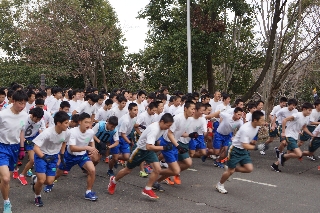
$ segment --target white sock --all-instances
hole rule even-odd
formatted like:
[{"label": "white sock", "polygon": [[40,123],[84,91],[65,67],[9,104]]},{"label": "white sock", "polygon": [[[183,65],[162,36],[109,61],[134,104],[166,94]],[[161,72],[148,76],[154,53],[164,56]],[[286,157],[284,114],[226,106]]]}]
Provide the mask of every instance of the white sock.
[{"label": "white sock", "polygon": [[224,185],[219,182],[218,183],[218,184],[219,185]]},{"label": "white sock", "polygon": [[18,175],[21,177],[24,177],[24,175],[22,174]]},{"label": "white sock", "polygon": [[35,195],[35,198],[40,197],[41,197],[41,193],[40,195]]},{"label": "white sock", "polygon": [[9,197],[7,200],[4,200],[4,204],[9,203],[10,203]]},{"label": "white sock", "polygon": [[90,193],[92,191],[90,190],[86,190],[86,194]]},{"label": "white sock", "polygon": [[147,190],[151,190],[153,188],[151,187],[146,186],[145,189]]},{"label": "white sock", "polygon": [[115,179],[116,178],[113,178],[112,181],[115,185],[117,182]]},{"label": "white sock", "polygon": [[16,172],[20,169],[14,169],[14,172]]}]

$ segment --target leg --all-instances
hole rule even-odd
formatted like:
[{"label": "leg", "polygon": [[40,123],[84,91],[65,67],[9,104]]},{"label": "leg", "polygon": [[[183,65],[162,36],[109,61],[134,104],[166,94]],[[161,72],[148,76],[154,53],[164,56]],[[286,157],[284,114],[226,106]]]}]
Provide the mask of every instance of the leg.
[{"label": "leg", "polygon": [[230,176],[234,173],[236,169],[234,168],[228,168],[228,170],[223,173],[220,180],[220,183],[223,184],[227,181]]},{"label": "leg", "polygon": [[253,170],[253,164],[251,163],[247,163],[249,164],[243,164],[245,165],[238,166],[235,168],[235,172],[247,173],[251,173]]},{"label": "leg", "polygon": [[159,162],[153,162],[155,163],[150,163],[150,165],[151,165],[153,169],[151,175],[150,173],[149,178],[146,186],[148,187],[152,187],[152,185],[156,182],[161,170],[161,168]]},{"label": "leg", "polygon": [[110,160],[109,158],[109,170],[112,170],[114,166],[114,165],[118,163],[119,155],[120,154],[112,154],[112,159]]},{"label": "leg", "polygon": [[36,173],[37,179],[37,180],[34,186],[35,195],[38,196],[40,196],[43,184],[45,183],[47,177],[45,173]]},{"label": "leg", "polygon": [[5,166],[0,166],[0,178],[1,182],[0,184],[2,196],[4,200],[8,200],[9,198],[10,181],[11,172],[9,170],[8,166],[4,165]]},{"label": "leg", "polygon": [[87,161],[83,166],[83,167],[87,172],[88,176],[87,174],[87,190],[92,190],[93,185],[95,180],[95,167],[92,161]]},{"label": "leg", "polygon": [[117,174],[114,179],[116,180],[114,181],[117,181],[124,177],[125,176],[131,173],[132,170],[126,167],[122,169],[117,173]]},{"label": "leg", "polygon": [[181,170],[180,172],[185,170],[191,167],[192,163],[192,159],[190,157],[188,158],[187,158],[182,161],[178,161],[179,167],[180,165],[180,170]]},{"label": "leg", "polygon": [[28,170],[32,168],[34,163],[34,152],[33,150],[29,150],[28,152],[28,156],[29,160],[27,164],[25,166],[22,172],[21,171],[21,175],[26,176]]},{"label": "leg", "polygon": [[167,178],[171,176],[174,176],[180,174],[180,167],[177,161],[170,163],[168,163],[169,168],[161,170],[160,173],[161,177],[158,180],[158,182],[160,182]]}]

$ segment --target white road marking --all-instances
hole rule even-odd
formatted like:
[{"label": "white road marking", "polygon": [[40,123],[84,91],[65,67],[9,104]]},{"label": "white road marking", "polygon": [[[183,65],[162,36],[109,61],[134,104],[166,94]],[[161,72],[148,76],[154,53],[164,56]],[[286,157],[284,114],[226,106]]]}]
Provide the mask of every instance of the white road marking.
[{"label": "white road marking", "polygon": [[195,169],[189,168],[186,170],[193,171],[198,171]]},{"label": "white road marking", "polygon": [[277,187],[278,186],[266,183],[258,182],[250,180],[239,178],[233,178],[233,179],[242,181],[247,182],[254,183],[267,186],[273,187]]}]

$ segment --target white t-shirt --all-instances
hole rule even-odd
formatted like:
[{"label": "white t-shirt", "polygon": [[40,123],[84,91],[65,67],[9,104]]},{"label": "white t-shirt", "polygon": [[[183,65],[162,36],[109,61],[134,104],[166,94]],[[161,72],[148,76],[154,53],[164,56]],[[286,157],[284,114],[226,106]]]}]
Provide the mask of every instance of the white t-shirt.
[{"label": "white t-shirt", "polygon": [[53,98],[54,100],[54,96],[52,95],[48,96],[47,96],[45,100],[44,105],[48,105],[48,103],[52,101]]},{"label": "white t-shirt", "polygon": [[312,109],[312,113],[310,115],[310,122],[318,122],[318,121],[320,118],[320,111],[319,113],[316,109]]},{"label": "white t-shirt", "polygon": [[295,109],[291,111],[288,110],[288,107],[285,107],[283,108],[276,113],[277,119],[276,119],[281,126],[282,124],[282,122],[285,118],[290,116],[298,112],[298,111],[299,110]]},{"label": "white t-shirt", "polygon": [[164,109],[163,112],[166,113],[170,113],[169,110],[170,106],[169,108],[168,102],[164,105]]},{"label": "white t-shirt", "polygon": [[219,101],[215,102],[214,99],[210,99],[209,104],[210,104],[212,109],[211,112],[212,113],[216,112],[216,107],[222,103],[222,101]]},{"label": "white t-shirt", "polygon": [[159,122],[162,117],[165,113],[163,112],[159,114],[156,113],[154,116],[154,122]]},{"label": "white t-shirt", "polygon": [[72,152],[70,149],[70,145],[74,145],[80,147],[88,146],[90,142],[93,142],[94,131],[91,129],[86,130],[84,133],[80,131],[80,129],[79,127],[75,127],[70,130],[70,138],[68,142],[68,145],[67,150],[70,154],[75,155],[83,155],[87,152],[86,151],[76,152]]},{"label": "white t-shirt", "polygon": [[13,104],[11,103],[12,104],[4,105],[1,110],[2,111],[3,111],[7,109],[10,109],[11,108]]},{"label": "white t-shirt", "polygon": [[110,111],[112,110],[108,110],[106,111],[103,107],[98,110],[96,116],[95,114],[95,119],[99,121],[107,121],[111,115],[110,116]]},{"label": "white t-shirt", "polygon": [[168,110],[171,115],[173,116],[177,115],[176,110],[177,112],[180,107],[181,109],[181,106],[180,105],[176,107],[177,106],[171,105]]},{"label": "white t-shirt", "polygon": [[183,105],[178,107],[179,108],[175,111],[174,115],[181,114],[179,113],[184,113],[184,103]]},{"label": "white t-shirt", "polygon": [[155,122],[151,124],[143,131],[137,143],[137,148],[144,150],[146,150],[146,146],[147,144],[151,144],[154,145],[157,140],[164,134],[165,130],[161,130],[160,127],[159,122]]},{"label": "white t-shirt", "polygon": [[282,109],[280,105],[276,105],[278,106],[274,106],[273,109],[270,114],[273,118],[277,113],[278,112]]},{"label": "white t-shirt", "polygon": [[246,115],[246,122],[251,121],[252,121],[252,113],[250,112],[249,111]]},{"label": "white t-shirt", "polygon": [[[97,123],[92,129],[94,131],[94,135],[96,135],[99,129],[99,125],[101,124]],[[116,131],[113,136],[113,140],[115,141],[119,141],[119,136],[118,131]],[[107,124],[106,126],[107,122],[106,121],[105,126],[105,128],[106,132],[110,132],[111,131],[107,129]]]},{"label": "white t-shirt", "polygon": [[26,107],[25,105],[24,111],[27,113],[29,113],[30,108],[35,107],[35,100],[33,103],[29,104],[29,102],[26,102]]},{"label": "white t-shirt", "polygon": [[128,109],[127,111],[124,107],[121,111],[119,108],[120,107],[115,107],[111,109],[109,113],[110,116],[115,116],[119,119],[124,115],[128,113]]},{"label": "white t-shirt", "polygon": [[[137,116],[137,119],[136,124],[142,125],[146,127],[148,127],[151,123],[155,122],[155,116],[153,115],[149,115],[147,111],[144,112]],[[139,128],[141,132],[145,131],[143,129]]]},{"label": "white t-shirt", "polygon": [[92,114],[96,114],[96,108],[88,103],[87,101],[86,101],[82,103],[77,107],[79,108],[76,108],[77,113],[80,114],[84,112],[88,113],[91,117]]},{"label": "white t-shirt", "polygon": [[44,122],[46,127],[46,125],[51,123],[49,122],[53,122],[50,120],[53,119],[53,118],[49,112],[45,110],[42,111],[44,111],[44,115],[42,119]]},{"label": "white t-shirt", "polygon": [[302,112],[298,112],[294,114],[293,113],[294,120],[292,121],[287,122],[286,129],[285,128],[286,137],[291,137],[295,139],[296,140],[298,140],[299,136],[299,134],[301,131],[303,126],[308,124],[310,119],[310,117],[308,116],[305,117]]},{"label": "white t-shirt", "polygon": [[69,101],[70,107],[69,112],[71,112],[71,113],[79,107],[80,103],[79,101],[75,101],[71,100]]},{"label": "white t-shirt", "polygon": [[249,144],[257,134],[259,130],[260,126],[257,126],[255,129],[252,125],[252,122],[250,121],[241,126],[232,140],[232,145],[240,149],[244,149],[242,145],[242,143],[245,143]]},{"label": "white t-shirt", "polygon": [[36,123],[31,120],[30,115],[28,115],[25,122],[25,129],[24,127],[25,137],[26,139],[30,137],[34,137],[39,131],[40,129],[41,131],[45,130],[45,124],[43,119]]},{"label": "white t-shirt", "polygon": [[[215,112],[219,112],[218,111],[222,112],[226,111],[231,108],[230,105],[227,105],[227,106],[222,103],[220,104],[216,107]],[[218,117],[217,120],[218,121],[220,122],[220,120]]]},{"label": "white t-shirt", "polygon": [[228,114],[230,113],[224,112],[226,113],[220,113],[220,117],[222,118],[222,122],[219,125],[217,132],[223,135],[228,135],[232,132],[237,128],[241,127],[243,125],[243,121],[240,119],[236,121],[233,120],[233,115]]},{"label": "white t-shirt", "polygon": [[52,114],[53,114],[59,111],[60,106],[61,102],[60,98],[59,100],[55,98],[51,98],[53,99],[49,102],[48,101],[47,107],[47,111],[51,113]]},{"label": "white t-shirt", "polygon": [[138,104],[137,101],[134,101],[134,103],[136,103],[138,107],[138,115],[146,111],[145,106],[145,105],[142,101],[141,104]]},{"label": "white t-shirt", "polygon": [[55,127],[51,127],[46,129],[43,132],[37,136],[33,141],[36,145],[40,147],[40,149],[44,154],[53,155],[57,154],[60,152],[61,148],[63,142],[68,142],[70,138],[70,130],[64,131],[59,134],[55,131]]},{"label": "white t-shirt", "polygon": [[94,104],[94,105],[96,109],[97,112],[103,105],[103,102],[101,105],[97,103]]},{"label": "white t-shirt", "polygon": [[314,135],[317,137],[320,137],[320,124],[319,124],[312,133]]},{"label": "white t-shirt", "polygon": [[[188,119],[190,118],[185,118],[185,117],[184,113],[177,114],[179,115],[174,116],[174,122],[171,126],[170,129],[173,133],[174,137],[177,141],[179,140],[183,133],[185,133],[191,124],[191,120]],[[167,141],[170,142],[170,140],[168,137],[168,130],[163,134],[163,138]]]},{"label": "white t-shirt", "polygon": [[[193,118],[195,117],[191,117],[187,119],[191,122],[186,131],[187,134],[189,134],[193,132],[197,132],[199,136],[200,135],[204,135],[205,132],[207,132],[207,122],[205,118],[204,117],[200,117],[197,119]],[[182,143],[187,144],[189,143],[191,138],[189,137],[180,137],[179,141]]]},{"label": "white t-shirt", "polygon": [[22,111],[18,114],[14,114],[11,110],[12,109],[8,108],[0,112],[0,143],[7,144],[20,144],[20,135],[21,131],[24,131],[26,119],[28,116],[27,112]]},{"label": "white t-shirt", "polygon": [[234,114],[234,112],[235,108],[231,108],[227,110],[224,112],[232,115]]},{"label": "white t-shirt", "polygon": [[125,136],[129,136],[133,128],[135,123],[136,123],[137,117],[131,118],[129,113],[128,113],[124,115],[119,119],[118,129],[119,135],[120,137],[121,135],[121,133],[125,133],[127,135]]}]

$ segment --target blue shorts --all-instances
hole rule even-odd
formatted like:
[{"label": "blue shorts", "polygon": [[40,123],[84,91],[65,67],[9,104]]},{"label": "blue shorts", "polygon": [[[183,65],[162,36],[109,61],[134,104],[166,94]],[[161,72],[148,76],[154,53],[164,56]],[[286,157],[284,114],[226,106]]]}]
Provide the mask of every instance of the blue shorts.
[{"label": "blue shorts", "polygon": [[253,139],[254,141],[258,141],[258,133]]},{"label": "blue shorts", "polygon": [[[172,150],[162,150],[161,152],[165,159],[166,163],[172,163],[178,161],[178,151],[176,147],[174,145]],[[160,140],[160,146],[166,146],[170,143],[171,145],[172,143],[167,141],[162,137],[158,140]]]},{"label": "blue shorts", "polygon": [[[120,154],[118,153],[126,154],[130,154],[131,150],[130,149],[130,145],[122,138],[124,137],[119,136],[119,145],[116,147],[111,149],[110,152],[112,154]],[[131,139],[127,136],[129,140]]]},{"label": "blue shorts", "polygon": [[216,120],[213,124],[213,133],[217,133],[216,132],[219,126],[219,122],[217,121]]},{"label": "blue shorts", "polygon": [[64,158],[66,166],[65,168],[61,162],[58,169],[65,171],[70,171],[73,166],[78,165],[81,169],[85,163],[89,161],[91,161],[90,158],[86,152],[84,155],[72,155],[67,150],[64,154]]},{"label": "blue shorts", "polygon": [[11,145],[9,144],[5,144],[0,142],[0,166],[8,166],[9,170],[9,171],[13,171],[17,163],[20,149],[20,144],[15,144]]},{"label": "blue shorts", "polygon": [[189,143],[189,150],[204,149],[206,149],[206,146],[205,142],[204,137],[203,135],[199,135],[196,139],[191,139]]},{"label": "blue shorts", "polygon": [[47,177],[48,176],[55,176],[56,174],[56,170],[58,159],[58,154],[52,155],[56,159],[49,163],[47,163],[36,154],[35,153],[34,158],[35,172],[38,173],[45,173]]},{"label": "blue shorts", "polygon": [[216,132],[214,136],[214,140],[213,145],[214,149],[219,149],[225,146],[229,146],[229,142],[231,141],[231,134],[225,135],[223,135],[218,132]]}]

